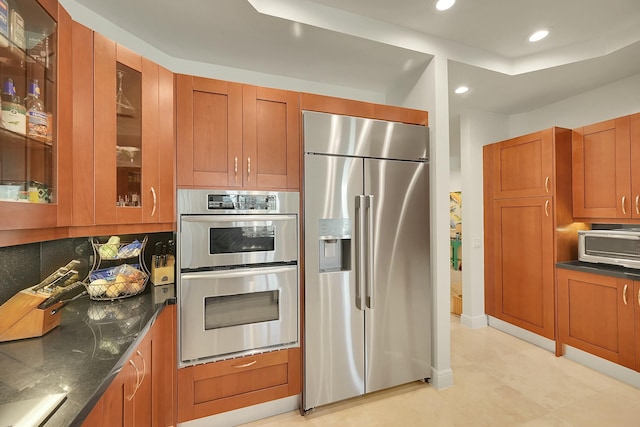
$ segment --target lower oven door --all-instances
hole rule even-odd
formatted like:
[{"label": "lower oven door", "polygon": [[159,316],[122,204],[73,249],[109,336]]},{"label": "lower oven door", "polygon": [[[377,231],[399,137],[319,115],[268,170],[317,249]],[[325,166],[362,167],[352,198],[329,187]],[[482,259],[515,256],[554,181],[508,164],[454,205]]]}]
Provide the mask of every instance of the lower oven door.
[{"label": "lower oven door", "polygon": [[181,274],[180,283],[180,345],[182,365],[188,365],[206,359],[223,358],[231,354],[296,343],[298,339],[297,303],[298,299],[298,274],[297,265],[276,266]]}]

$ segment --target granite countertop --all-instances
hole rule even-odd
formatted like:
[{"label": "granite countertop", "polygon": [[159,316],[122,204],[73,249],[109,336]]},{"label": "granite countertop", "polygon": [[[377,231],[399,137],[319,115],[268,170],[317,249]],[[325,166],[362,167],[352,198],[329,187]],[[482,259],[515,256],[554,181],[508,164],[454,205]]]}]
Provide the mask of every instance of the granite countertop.
[{"label": "granite countertop", "polygon": [[568,261],[566,262],[560,262],[555,265],[559,268],[569,269],[573,270],[622,278],[626,278],[632,280],[640,280],[640,270],[618,266],[606,264],[585,262],[581,261]]},{"label": "granite countertop", "polygon": [[59,426],[80,425],[120,370],[127,359],[147,332],[166,304],[175,303],[173,285],[155,286],[148,284],[144,292],[139,295],[116,301],[91,301],[87,295],[71,302],[62,308],[61,324],[42,337],[9,342],[0,344],[0,405],[41,397],[49,394],[66,393],[66,399],[44,426]]}]

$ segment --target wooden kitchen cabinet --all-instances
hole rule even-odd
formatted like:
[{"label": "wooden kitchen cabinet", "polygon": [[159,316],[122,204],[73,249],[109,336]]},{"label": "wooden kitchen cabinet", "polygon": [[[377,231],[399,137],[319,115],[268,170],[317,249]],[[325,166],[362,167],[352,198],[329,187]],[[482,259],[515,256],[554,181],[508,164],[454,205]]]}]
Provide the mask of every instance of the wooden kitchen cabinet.
[{"label": "wooden kitchen cabinet", "polygon": [[501,199],[493,201],[493,229],[492,239],[493,267],[494,305],[495,310],[490,314],[505,321],[554,340],[554,311],[555,307],[554,266],[554,234],[551,199],[546,197]]},{"label": "wooden kitchen cabinet", "polygon": [[46,135],[28,135],[25,113],[5,118],[6,125],[0,128],[0,218],[0,244],[7,245],[20,241],[19,232],[22,236],[33,233],[43,236],[43,229],[69,225],[71,220],[71,191],[72,167],[70,135],[72,125],[71,64],[71,16],[55,1],[26,0],[11,3],[10,9],[16,9],[24,21],[24,28],[28,30],[24,38],[26,42],[22,46],[9,41],[7,47],[0,47],[0,73],[3,87],[11,80],[23,109],[30,84],[37,80],[41,99],[44,105],[45,122],[49,130]]},{"label": "wooden kitchen cabinet", "polygon": [[177,183],[180,188],[230,188],[290,190],[299,188],[299,147],[300,143],[297,93],[184,75],[176,75],[177,128]]},{"label": "wooden kitchen cabinet", "polygon": [[489,145],[484,147],[484,206],[485,242],[485,310],[487,314],[552,340],[555,340],[555,262],[575,259],[577,255],[577,228],[572,226],[571,185],[571,130],[555,127],[549,129]]},{"label": "wooden kitchen cabinet", "polygon": [[276,351],[183,368],[178,370],[178,419],[179,423],[273,400],[301,393],[300,368],[300,348],[292,348]]},{"label": "wooden kitchen cabinet", "polygon": [[[630,117],[626,116],[575,129],[573,133],[573,213],[575,218],[582,219],[616,219],[631,218],[634,206],[631,189],[632,164],[631,160]],[[640,218],[640,206],[638,206],[638,213],[633,215]],[[638,157],[638,150],[634,150],[634,154]],[[638,195],[640,195],[640,186],[638,186]],[[640,181],[640,176],[635,179]]]},{"label": "wooden kitchen cabinet", "polygon": [[175,425],[176,387],[176,343],[175,328],[176,314],[175,305],[168,305],[160,314],[152,327],[134,351],[85,420],[83,426],[89,427],[142,426],[155,426],[162,427]]},{"label": "wooden kitchen cabinet", "polygon": [[[78,172],[74,177],[73,225],[77,227],[111,225],[148,225],[144,231],[154,231],[153,224],[172,224],[175,220],[175,158],[173,87],[173,74],[167,70],[84,26],[73,23],[73,68],[77,77],[74,81],[74,119],[73,150]],[[165,229],[160,226],[157,231]]]},{"label": "wooden kitchen cabinet", "polygon": [[365,102],[308,93],[300,93],[300,110],[305,111],[312,111],[352,116],[391,121],[424,126],[428,126],[428,112],[426,111],[388,105]]},{"label": "wooden kitchen cabinet", "polygon": [[121,370],[109,386],[83,424],[87,427],[138,426],[152,426],[152,390],[151,386],[152,368],[152,335],[147,335],[139,345],[128,360],[124,364]]},{"label": "wooden kitchen cabinet", "polygon": [[631,280],[559,268],[558,273],[558,324],[559,340],[561,344],[566,344],[632,369],[636,369],[636,354],[640,341],[635,338],[640,331],[634,328],[634,311],[637,323],[640,316],[640,308],[636,308],[638,303],[637,293],[640,289],[639,283]]},{"label": "wooden kitchen cabinet", "polygon": [[546,196],[553,195],[554,166],[552,161],[553,157],[553,129],[548,129],[544,131],[515,138],[499,144],[491,151],[493,158],[493,166],[491,181],[493,185],[493,197],[497,199],[510,198]]}]

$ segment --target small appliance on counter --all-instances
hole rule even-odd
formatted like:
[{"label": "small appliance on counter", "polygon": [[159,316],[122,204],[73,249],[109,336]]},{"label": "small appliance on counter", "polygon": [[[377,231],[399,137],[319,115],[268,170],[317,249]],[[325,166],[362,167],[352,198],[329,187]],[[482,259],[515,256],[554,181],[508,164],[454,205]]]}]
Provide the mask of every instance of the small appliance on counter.
[{"label": "small appliance on counter", "polygon": [[60,309],[68,302],[84,293],[84,284],[78,280],[78,273],[75,269],[81,262],[77,260],[73,260],[65,266],[58,269],[38,284],[20,291],[0,307],[0,342],[36,337],[42,336],[60,324]]},{"label": "small appliance on counter", "polygon": [[616,265],[629,268],[640,269],[640,228],[620,228],[622,229],[600,230],[582,230],[578,231],[578,261]]}]

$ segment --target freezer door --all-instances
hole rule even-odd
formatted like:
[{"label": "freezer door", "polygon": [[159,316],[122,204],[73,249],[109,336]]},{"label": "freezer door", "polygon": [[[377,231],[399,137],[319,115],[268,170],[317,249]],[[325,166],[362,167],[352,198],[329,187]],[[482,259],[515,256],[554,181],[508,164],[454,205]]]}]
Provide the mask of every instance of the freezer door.
[{"label": "freezer door", "polygon": [[366,393],[429,377],[431,370],[431,302],[429,232],[428,164],[387,160],[366,159],[365,164],[365,189],[370,207],[368,217],[372,221],[368,236],[373,248],[368,257],[373,276],[365,288],[367,306],[365,314]]},{"label": "freezer door", "polygon": [[358,304],[355,267],[355,214],[355,202],[362,194],[363,159],[359,159],[313,155],[305,155],[305,200],[304,204],[305,240],[305,297],[304,376],[303,405],[305,410],[329,403],[364,394],[364,315]]}]

